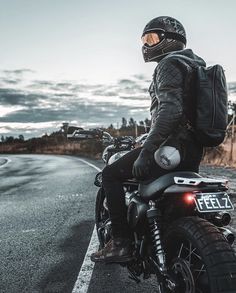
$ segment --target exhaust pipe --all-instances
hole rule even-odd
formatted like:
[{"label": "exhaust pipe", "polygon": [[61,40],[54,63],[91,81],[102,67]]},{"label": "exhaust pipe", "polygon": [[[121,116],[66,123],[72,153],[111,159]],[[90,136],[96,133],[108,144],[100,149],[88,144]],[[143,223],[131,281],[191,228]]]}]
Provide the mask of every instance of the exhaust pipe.
[{"label": "exhaust pipe", "polygon": [[218,228],[221,233],[223,234],[227,241],[230,245],[234,245],[233,244],[235,240],[235,235],[227,228],[220,227]]},{"label": "exhaust pipe", "polygon": [[229,213],[225,213],[222,212],[218,213],[217,213],[213,220],[215,225],[219,227],[225,226],[229,225],[229,224],[231,221],[231,215]]}]

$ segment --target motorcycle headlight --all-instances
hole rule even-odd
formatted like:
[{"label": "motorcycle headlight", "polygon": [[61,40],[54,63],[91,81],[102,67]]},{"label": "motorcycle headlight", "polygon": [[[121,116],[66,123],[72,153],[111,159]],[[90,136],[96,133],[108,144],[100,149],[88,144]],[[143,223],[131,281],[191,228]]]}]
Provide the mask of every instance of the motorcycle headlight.
[{"label": "motorcycle headlight", "polygon": [[123,156],[130,151],[121,151],[111,156],[108,162],[108,165],[112,164],[114,162]]},{"label": "motorcycle headlight", "polygon": [[109,146],[107,146],[104,150],[102,155],[102,159],[104,162],[105,164],[107,161],[107,159]]}]

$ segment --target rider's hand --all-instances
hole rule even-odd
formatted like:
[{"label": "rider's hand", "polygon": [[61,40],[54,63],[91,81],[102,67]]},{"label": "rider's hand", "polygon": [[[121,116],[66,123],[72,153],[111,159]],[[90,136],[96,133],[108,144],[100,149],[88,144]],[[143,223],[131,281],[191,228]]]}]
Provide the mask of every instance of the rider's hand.
[{"label": "rider's hand", "polygon": [[139,155],[139,156],[134,163],[132,172],[134,177],[139,179],[143,179],[147,178],[150,173],[150,167],[154,160],[154,156],[153,153],[150,152],[145,149],[142,149],[142,150]]}]

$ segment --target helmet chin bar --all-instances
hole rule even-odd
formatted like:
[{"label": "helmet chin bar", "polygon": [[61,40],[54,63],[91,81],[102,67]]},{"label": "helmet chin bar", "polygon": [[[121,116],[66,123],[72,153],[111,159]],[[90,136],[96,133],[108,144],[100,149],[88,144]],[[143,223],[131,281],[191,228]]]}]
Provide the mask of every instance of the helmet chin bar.
[{"label": "helmet chin bar", "polygon": [[165,56],[169,53],[183,49],[184,49],[184,45],[183,43],[176,40],[170,39],[166,39],[166,38],[156,45],[151,47],[144,45],[143,45],[142,49],[143,57],[145,62],[150,62],[155,61],[153,62],[158,62]]}]

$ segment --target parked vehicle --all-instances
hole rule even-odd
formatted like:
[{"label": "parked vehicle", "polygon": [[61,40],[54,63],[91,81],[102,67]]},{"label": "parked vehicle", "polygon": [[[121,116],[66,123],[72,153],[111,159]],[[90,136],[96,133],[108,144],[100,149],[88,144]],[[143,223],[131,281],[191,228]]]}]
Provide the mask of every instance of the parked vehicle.
[{"label": "parked vehicle", "polygon": [[109,133],[102,130],[98,128],[96,129],[90,129],[86,130],[81,128],[79,129],[75,129],[74,132],[67,135],[67,138],[71,140],[77,140],[94,139],[100,139],[104,141],[104,142],[108,142],[112,141],[112,137]]},{"label": "parked vehicle", "polygon": [[[182,172],[173,172],[151,181],[142,182],[132,179],[123,183],[127,210],[127,217],[129,225],[133,233],[133,260],[121,265],[127,268],[130,278],[140,283],[141,278],[146,279],[153,275],[157,276],[157,285],[160,293],[231,293],[236,292],[236,258],[232,245],[235,239],[234,235],[228,226],[231,220],[230,212],[234,209],[229,193],[227,180],[204,177],[194,172],[180,171]],[[111,225],[102,180],[101,173],[97,173],[94,184],[99,187],[96,199],[95,215],[100,248],[104,247],[111,237]],[[119,138],[109,147],[104,150],[103,159],[106,164],[110,164],[135,146],[130,139]]]}]

